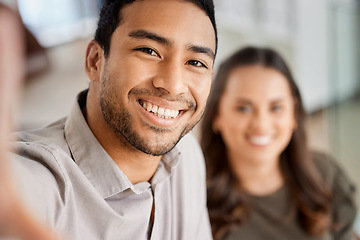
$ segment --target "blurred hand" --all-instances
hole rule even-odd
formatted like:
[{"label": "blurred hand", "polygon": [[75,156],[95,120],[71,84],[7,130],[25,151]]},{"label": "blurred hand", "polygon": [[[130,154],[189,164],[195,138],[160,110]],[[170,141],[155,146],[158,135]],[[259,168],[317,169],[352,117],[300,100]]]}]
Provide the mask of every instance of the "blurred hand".
[{"label": "blurred hand", "polygon": [[24,44],[23,29],[20,18],[11,11],[0,4],[0,236],[11,236],[26,240],[47,240],[58,239],[55,235],[52,230],[33,218],[23,203],[19,193],[17,193],[14,178],[12,174],[9,162],[10,156],[9,152],[10,146],[8,136],[16,127],[16,112],[18,99],[20,92],[25,70],[24,64],[25,60],[24,53]]}]

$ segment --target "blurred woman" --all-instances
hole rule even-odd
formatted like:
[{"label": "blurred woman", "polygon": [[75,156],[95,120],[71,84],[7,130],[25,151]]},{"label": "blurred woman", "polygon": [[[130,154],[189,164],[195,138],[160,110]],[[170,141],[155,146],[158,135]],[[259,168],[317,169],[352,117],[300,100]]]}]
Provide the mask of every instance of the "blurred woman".
[{"label": "blurred woman", "polygon": [[274,239],[279,240],[297,239],[348,240],[352,238],[352,226],[356,213],[353,200],[354,188],[334,161],[322,154],[310,152],[307,145],[304,122],[305,114],[299,90],[284,60],[274,50],[249,47],[237,52],[225,61],[220,67],[214,82],[202,124],[201,143],[205,156],[207,166],[208,204],[214,239],[249,239],[253,240]]}]

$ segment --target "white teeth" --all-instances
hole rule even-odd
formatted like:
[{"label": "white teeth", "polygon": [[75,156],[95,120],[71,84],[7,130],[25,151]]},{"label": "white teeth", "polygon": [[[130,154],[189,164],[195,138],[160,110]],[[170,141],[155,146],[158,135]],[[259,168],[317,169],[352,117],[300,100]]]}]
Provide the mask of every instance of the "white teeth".
[{"label": "white teeth", "polygon": [[254,144],[259,145],[267,145],[271,143],[272,139],[272,137],[268,135],[266,136],[254,136],[250,137],[250,141]]},{"label": "white teeth", "polygon": [[165,109],[161,107],[159,107],[158,110],[158,114],[160,115],[164,115]]},{"label": "white teeth", "polygon": [[147,111],[151,111],[153,106],[152,105],[151,103],[147,103],[146,111],[147,109]]},{"label": "white teeth", "polygon": [[151,111],[155,113],[157,113],[158,109],[158,106],[157,105],[153,105],[152,110]]},{"label": "white teeth", "polygon": [[175,118],[178,116],[179,112],[179,110],[165,109],[156,105],[151,104],[150,102],[143,102],[142,105],[143,108],[149,112],[155,113],[153,114],[161,118]]},{"label": "white teeth", "polygon": [[170,109],[166,109],[164,114],[165,118],[166,118],[170,117],[171,113],[171,110]]}]

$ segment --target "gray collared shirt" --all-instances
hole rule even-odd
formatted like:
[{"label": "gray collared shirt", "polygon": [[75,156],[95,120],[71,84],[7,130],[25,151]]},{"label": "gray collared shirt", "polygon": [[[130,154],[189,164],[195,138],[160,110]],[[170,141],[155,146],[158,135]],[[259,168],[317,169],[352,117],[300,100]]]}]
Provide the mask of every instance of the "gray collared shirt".
[{"label": "gray collared shirt", "polygon": [[[150,183],[144,182],[133,185],[105,151],[90,130],[83,116],[81,110],[86,100],[86,91],[80,95],[69,116],[39,130],[24,132],[19,134],[19,141],[15,143],[18,154],[17,159],[13,161],[25,199],[34,212],[63,235],[71,239],[101,240],[118,239],[141,240],[145,239],[168,240],[203,240],[212,239],[206,204],[205,171],[203,156],[196,140],[190,135],[185,136],[174,149],[163,157]],[[151,211],[154,202],[154,222],[151,221]]]}]

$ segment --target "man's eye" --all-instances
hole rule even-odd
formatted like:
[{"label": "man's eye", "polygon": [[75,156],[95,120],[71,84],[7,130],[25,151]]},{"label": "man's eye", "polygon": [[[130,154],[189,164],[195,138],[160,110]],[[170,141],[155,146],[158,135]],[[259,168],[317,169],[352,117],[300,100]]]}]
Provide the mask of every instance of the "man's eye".
[{"label": "man's eye", "polygon": [[189,64],[196,67],[202,67],[207,68],[206,65],[201,62],[197,60],[192,60],[188,61],[188,63]]},{"label": "man's eye", "polygon": [[141,51],[152,56],[159,56],[156,51],[150,48],[139,48],[135,50]]}]

